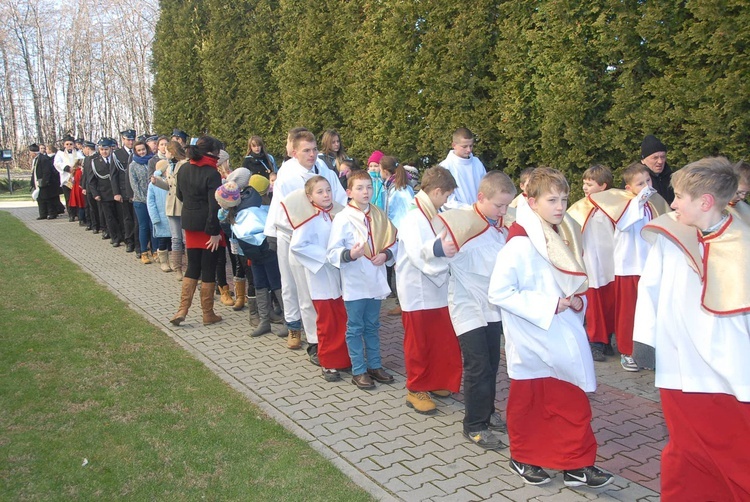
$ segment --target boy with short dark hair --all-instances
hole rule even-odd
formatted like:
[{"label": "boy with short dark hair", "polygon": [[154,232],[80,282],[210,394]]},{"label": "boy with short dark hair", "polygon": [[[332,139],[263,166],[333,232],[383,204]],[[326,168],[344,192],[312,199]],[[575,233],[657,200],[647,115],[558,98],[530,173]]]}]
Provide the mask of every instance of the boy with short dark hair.
[{"label": "boy with short dark hair", "polygon": [[615,332],[615,312],[614,263],[613,257],[614,249],[614,224],[603,212],[597,209],[589,199],[591,195],[610,189],[613,185],[613,176],[608,167],[601,165],[595,165],[586,170],[583,175],[583,189],[585,197],[574,204],[568,209],[568,214],[582,227],[583,241],[583,258],[589,281],[589,288],[586,293],[587,302],[586,317],[586,330],[588,335],[594,361],[606,361],[605,351],[611,351],[610,335]]},{"label": "boy with short dark hair", "polygon": [[637,284],[650,246],[641,236],[640,232],[647,223],[658,216],[669,211],[669,207],[665,200],[652,188],[650,175],[646,166],[638,162],[629,165],[623,172],[622,176],[625,183],[625,190],[613,189],[593,194],[589,198],[593,204],[605,214],[615,226],[613,255],[615,280],[615,332],[618,350],[621,354],[621,365],[624,370],[632,372],[639,372],[639,365],[633,357],[633,319],[637,294]]},{"label": "boy with short dark hair", "polygon": [[379,321],[381,302],[390,292],[386,276],[386,264],[393,265],[397,230],[383,212],[370,202],[373,194],[372,180],[366,171],[354,171],[348,179],[347,195],[352,199],[333,221],[328,246],[327,259],[331,264],[340,269],[342,294],[347,315],[346,340],[352,367],[352,383],[364,391],[375,388],[374,380],[380,383],[391,383],[395,379],[382,368],[380,352]]},{"label": "boy with short dark hair", "polygon": [[480,160],[472,154],[475,141],[473,133],[468,128],[462,127],[455,130],[452,136],[451,149],[447,156],[439,165],[449,171],[455,180],[457,186],[445,205],[446,209],[468,206],[476,202],[479,183],[486,173],[486,169]]},{"label": "boy with short dark hair", "polygon": [[507,408],[507,423],[511,454],[510,467],[528,484],[544,484],[552,479],[542,466],[563,470],[565,486],[602,487],[612,482],[612,476],[595,467],[597,444],[591,426],[591,409],[586,392],[594,392],[596,384],[592,358],[583,324],[583,295],[587,288],[587,277],[582,263],[580,227],[565,213],[569,187],[562,172],[541,166],[532,173],[527,186],[528,203],[519,206],[505,246],[499,253],[489,284],[489,302],[501,307],[506,343],[506,355],[510,384]]},{"label": "boy with short dark hair", "polygon": [[510,206],[512,208],[517,208],[520,202],[523,201],[525,202],[526,197],[526,187],[529,178],[533,172],[536,168],[534,167],[527,167],[522,170],[519,175],[519,184],[520,192],[511,203]]},{"label": "boy with short dark hair", "polygon": [[659,388],[669,439],[661,455],[661,497],[664,502],[692,500],[750,500],[750,390],[750,296],[748,267],[750,243],[750,224],[725,209],[737,190],[737,177],[727,159],[719,157],[699,160],[684,167],[672,175],[675,198],[672,204],[674,211],[650,222],[643,230],[644,237],[654,242],[649,252],[638,287],[635,327],[636,340],[655,348],[656,362],[655,384]]},{"label": "boy with short dark hair", "polygon": [[426,414],[434,412],[436,406],[429,393],[443,398],[460,389],[462,368],[460,347],[451,323],[448,302],[449,258],[456,254],[456,246],[445,230],[438,234],[433,226],[434,218],[456,188],[456,181],[448,170],[438,165],[425,171],[422,178],[422,190],[415,195],[414,204],[404,217],[401,226],[410,230],[399,235],[396,277],[404,329],[404,357],[407,376],[407,406],[414,408],[416,412]]},{"label": "boy with short dark hair", "polygon": [[741,160],[734,165],[734,170],[738,177],[738,187],[735,194],[728,204],[728,209],[735,214],[749,222],[750,220],[750,206],[746,201],[748,193],[750,193],[750,163]]},{"label": "boy with short dark hair", "polygon": [[513,181],[501,171],[491,171],[480,181],[476,204],[472,206],[447,211],[438,215],[434,223],[437,232],[447,229],[458,251],[450,262],[450,276],[448,288],[448,306],[453,326],[457,335],[463,357],[465,414],[463,422],[463,433],[473,443],[488,450],[504,448],[504,443],[490,431],[506,432],[505,424],[495,408],[496,380],[499,367],[502,329],[500,309],[488,302],[489,277],[487,271],[494,267],[497,255],[506,242],[507,231],[505,217],[509,204],[516,192]]}]

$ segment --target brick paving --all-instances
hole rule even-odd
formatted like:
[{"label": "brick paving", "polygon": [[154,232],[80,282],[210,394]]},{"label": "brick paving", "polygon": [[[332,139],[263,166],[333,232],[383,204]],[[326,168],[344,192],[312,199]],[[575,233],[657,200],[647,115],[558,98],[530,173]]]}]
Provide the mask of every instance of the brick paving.
[{"label": "brick paving", "polygon": [[[197,298],[185,323],[177,328],[167,322],[177,308],[180,286],[172,274],[162,273],[156,265],[145,266],[125,252],[63,218],[52,221],[36,221],[37,212],[34,207],[16,207],[8,210],[62,253],[114,293],[274,419],[315,448],[364,489],[380,500],[521,501],[580,501],[591,500],[658,501],[659,459],[667,435],[652,372],[629,373],[622,370],[616,357],[595,365],[600,387],[590,398],[593,411],[593,427],[599,444],[598,465],[616,475],[615,483],[601,490],[565,488],[561,473],[550,471],[553,481],[540,487],[526,485],[507,468],[508,449],[490,453],[468,443],[461,434],[463,413],[462,395],[437,400],[438,412],[431,416],[418,415],[404,404],[405,378],[402,347],[403,331],[400,318],[386,315],[394,300],[384,301],[381,318],[382,353],[384,365],[396,375],[395,384],[381,385],[373,392],[358,391],[347,379],[331,384],[322,379],[319,369],[308,362],[305,351],[287,351],[284,340],[272,335],[250,339],[246,311],[236,312],[216,301],[216,310],[225,321],[210,327],[202,326]],[[504,410],[509,385],[503,362],[498,380],[497,407]]]}]

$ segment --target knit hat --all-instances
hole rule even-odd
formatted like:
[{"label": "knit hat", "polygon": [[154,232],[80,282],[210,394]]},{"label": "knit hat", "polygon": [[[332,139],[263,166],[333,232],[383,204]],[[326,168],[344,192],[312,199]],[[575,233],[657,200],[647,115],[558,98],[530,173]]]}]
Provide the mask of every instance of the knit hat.
[{"label": "knit hat", "polygon": [[227,177],[227,181],[232,181],[236,184],[240,191],[244,190],[248,185],[251,175],[251,173],[249,169],[242,167],[236,169],[230,173]]},{"label": "knit hat", "polygon": [[229,160],[229,155],[226,151],[222,149],[219,153],[217,165],[221,165],[227,161]]},{"label": "knit hat", "polygon": [[36,153],[40,151],[39,145],[36,144],[36,143],[29,145],[29,151],[33,153]]},{"label": "knit hat", "polygon": [[376,150],[371,155],[368,160],[368,165],[373,162],[378,163],[379,163],[383,156],[384,156],[383,152]]},{"label": "knit hat", "polygon": [[657,152],[666,152],[667,148],[662,142],[653,135],[647,135],[643,140],[641,147],[641,158],[644,159]]},{"label": "knit hat", "polygon": [[253,188],[262,196],[266,194],[270,185],[269,179],[261,175],[256,174],[251,176],[249,181],[249,185]]},{"label": "knit hat", "polygon": [[228,209],[239,204],[240,200],[240,191],[236,183],[232,181],[228,181],[216,189],[215,197],[219,205],[224,209]]}]

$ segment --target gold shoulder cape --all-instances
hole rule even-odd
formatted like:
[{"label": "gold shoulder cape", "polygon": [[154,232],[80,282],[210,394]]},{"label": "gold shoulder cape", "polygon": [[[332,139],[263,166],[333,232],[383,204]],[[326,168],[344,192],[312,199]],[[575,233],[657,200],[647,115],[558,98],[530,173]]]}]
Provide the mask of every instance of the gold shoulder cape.
[{"label": "gold shoulder cape", "polygon": [[[365,257],[371,259],[377,255],[390,247],[396,242],[397,230],[382,210],[370,203],[369,213],[365,213],[355,205],[350,202],[349,206],[359,212],[369,221],[369,225],[365,226],[362,220],[356,221],[352,218],[351,220],[360,231],[366,236],[365,241]],[[368,226],[373,245],[371,247],[367,228]]]},{"label": "gold shoulder cape", "polygon": [[[290,193],[281,203],[293,230],[298,228],[319,214],[322,210],[311,203],[307,197],[304,189],[299,189]],[[343,209],[342,205],[334,201],[333,207],[329,212],[332,218]]]},{"label": "gold shoulder cape", "polygon": [[446,228],[458,250],[467,242],[476,237],[484,232],[490,227],[490,223],[479,213],[474,205],[470,207],[465,207],[451,210],[438,214],[433,226],[436,232],[440,233],[442,228]]},{"label": "gold shoulder cape", "polygon": [[[617,223],[622,217],[630,203],[636,196],[630,192],[625,190],[612,188],[589,196],[590,201],[598,208],[604,212],[613,222]],[[648,203],[654,218],[663,214],[670,212],[669,204],[657,193],[655,193],[649,198]]]},{"label": "gold shoulder cape", "polygon": [[[649,233],[665,236],[683,252],[690,266],[700,277],[702,284],[701,305],[709,312],[719,315],[730,315],[750,311],[750,269],[747,265],[750,261],[750,225],[745,221],[730,214],[728,219],[720,229],[704,237],[698,229],[679,223],[674,213],[668,213],[648,223],[641,232],[645,239]],[[704,247],[703,259],[700,252],[701,242]]]},{"label": "gold shoulder cape", "polygon": [[589,218],[596,207],[589,199],[588,197],[584,197],[569,207],[567,213],[576,221],[583,231]]}]

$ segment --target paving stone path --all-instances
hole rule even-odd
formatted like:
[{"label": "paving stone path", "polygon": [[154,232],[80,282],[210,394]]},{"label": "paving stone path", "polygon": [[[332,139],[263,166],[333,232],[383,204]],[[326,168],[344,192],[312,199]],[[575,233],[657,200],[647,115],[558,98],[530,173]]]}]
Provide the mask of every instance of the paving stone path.
[{"label": "paving stone path", "polygon": [[[597,465],[617,475],[614,484],[601,490],[565,488],[560,472],[551,471],[553,482],[539,487],[529,486],[507,468],[509,451],[487,452],[467,442],[460,432],[463,415],[462,394],[438,401],[438,412],[431,416],[418,415],[405,405],[405,376],[402,347],[403,331],[400,318],[386,315],[394,300],[384,301],[381,318],[382,353],[384,365],[397,376],[394,385],[380,385],[372,393],[358,390],[346,379],[336,383],[324,382],[319,369],[308,362],[305,351],[289,351],[283,339],[270,335],[258,338],[248,338],[247,311],[235,312],[216,301],[216,310],[225,320],[209,328],[202,325],[197,299],[184,325],[176,328],[167,322],[177,308],[180,286],[172,274],[161,272],[156,264],[144,266],[124,250],[62,218],[51,221],[36,221],[36,207],[5,208],[46,239],[57,250],[99,281],[265,412],[325,456],[354,481],[380,500],[519,501],[578,501],[593,500],[658,501],[659,459],[667,435],[652,372],[627,373],[621,369],[617,357],[595,365],[600,387],[590,398],[593,410],[593,426],[599,445]],[[509,385],[503,360],[498,381],[497,407],[504,409]]]}]

